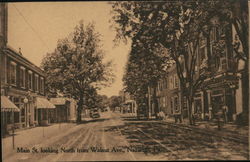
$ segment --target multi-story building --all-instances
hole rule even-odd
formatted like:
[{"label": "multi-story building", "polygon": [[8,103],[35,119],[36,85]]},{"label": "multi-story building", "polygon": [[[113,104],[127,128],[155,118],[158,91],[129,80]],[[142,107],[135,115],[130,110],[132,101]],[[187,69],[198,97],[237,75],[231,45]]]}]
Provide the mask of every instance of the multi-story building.
[{"label": "multi-story building", "polygon": [[119,93],[119,96],[121,96],[123,105],[122,110],[122,111],[131,113],[136,114],[137,110],[137,106],[136,102],[132,96],[127,92],[124,92],[122,89]]},{"label": "multi-story building", "polygon": [[[194,97],[194,103],[192,108],[194,113],[201,113],[201,118],[204,119],[208,116],[210,110],[212,114],[217,112],[219,108],[221,108],[225,104],[228,108],[228,117],[229,121],[234,121],[237,115],[242,112],[242,87],[240,77],[239,78],[240,73],[239,72],[242,68],[238,61],[234,56],[235,56],[232,45],[234,39],[236,34],[234,27],[231,25],[225,25],[227,26],[220,25],[219,19],[215,17],[212,21],[213,25],[212,29],[210,33],[210,47],[207,46],[207,39],[201,35],[201,37],[197,51],[197,59],[195,69],[195,77],[202,75],[210,75],[204,81],[202,85],[196,90]],[[186,98],[182,95],[180,89],[180,85],[176,69],[174,64],[168,71],[165,77],[158,81],[157,93],[159,109],[163,111],[167,114],[174,114],[175,110],[181,109],[182,107],[184,117],[187,116],[187,102]],[[215,46],[220,40],[220,44],[224,44],[222,52],[221,51],[219,55],[216,51]],[[208,47],[211,52],[211,56],[208,56]]]},{"label": "multi-story building", "polygon": [[[45,74],[42,69],[38,67],[31,62],[22,55],[21,51],[18,52],[9,46],[7,44],[7,4],[1,4],[1,13],[6,13],[1,15],[1,31],[4,31],[4,38],[1,38],[2,44],[0,57],[1,87],[1,96],[5,96],[17,106],[20,111],[18,112],[14,112],[14,122],[17,127],[26,127],[33,126],[37,125],[39,121],[38,117],[43,116],[45,121],[47,116],[46,110],[50,108],[54,108],[54,105],[49,102],[45,97]],[[4,116],[5,120],[5,124],[7,125],[7,130],[9,124],[12,124],[13,120],[13,115],[9,112],[5,112]]]},{"label": "multi-story building", "polygon": [[158,82],[156,90],[156,94],[158,102],[159,110],[162,111],[167,115],[171,116],[176,114],[180,114],[182,110],[182,112],[184,115],[184,117],[187,116],[187,106],[185,97],[183,96],[181,91],[180,88],[180,82],[177,73],[175,64],[173,64],[168,70],[165,76],[161,78]]}]

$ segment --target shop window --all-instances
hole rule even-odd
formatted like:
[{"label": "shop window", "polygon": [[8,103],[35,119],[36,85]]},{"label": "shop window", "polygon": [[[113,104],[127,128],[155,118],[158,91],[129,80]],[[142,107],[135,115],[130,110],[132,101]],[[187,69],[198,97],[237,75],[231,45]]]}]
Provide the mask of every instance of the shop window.
[{"label": "shop window", "polygon": [[174,100],[175,111],[178,111],[179,110],[178,106],[179,108],[178,97],[175,97]]},{"label": "shop window", "polygon": [[10,84],[16,85],[16,63],[15,62],[11,62],[10,65]]},{"label": "shop window", "polygon": [[165,87],[167,90],[168,86],[168,78],[166,78],[165,81]]},{"label": "shop window", "polygon": [[170,89],[173,89],[173,78],[174,77],[170,76]]},{"label": "shop window", "polygon": [[20,87],[25,88],[25,68],[24,67],[20,67]]},{"label": "shop window", "polygon": [[21,109],[21,122],[25,122],[25,110],[23,106]]},{"label": "shop window", "polygon": [[171,98],[170,102],[171,106],[170,104],[171,108],[171,114],[173,114],[174,107],[173,98]]},{"label": "shop window", "polygon": [[177,74],[174,76],[174,88],[178,88],[179,86],[179,82]]},{"label": "shop window", "polygon": [[164,106],[165,108],[165,97],[162,97],[163,108]]}]

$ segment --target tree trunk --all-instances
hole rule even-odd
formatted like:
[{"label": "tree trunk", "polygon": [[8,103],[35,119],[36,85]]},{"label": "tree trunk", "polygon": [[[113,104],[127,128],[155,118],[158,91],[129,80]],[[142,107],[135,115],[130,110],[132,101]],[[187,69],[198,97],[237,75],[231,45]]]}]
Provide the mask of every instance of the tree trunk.
[{"label": "tree trunk", "polygon": [[191,95],[189,95],[188,97],[187,95],[188,103],[188,114],[189,124],[192,125],[194,124],[193,117],[192,107],[193,105],[193,99]]},{"label": "tree trunk", "polygon": [[83,95],[80,95],[80,98],[78,102],[77,113],[77,121],[75,122],[80,123],[81,123],[81,115],[83,107]]},{"label": "tree trunk", "polygon": [[156,87],[154,87],[153,90],[153,101],[155,110],[155,114],[156,118],[158,117],[159,109],[159,107],[156,94]]}]

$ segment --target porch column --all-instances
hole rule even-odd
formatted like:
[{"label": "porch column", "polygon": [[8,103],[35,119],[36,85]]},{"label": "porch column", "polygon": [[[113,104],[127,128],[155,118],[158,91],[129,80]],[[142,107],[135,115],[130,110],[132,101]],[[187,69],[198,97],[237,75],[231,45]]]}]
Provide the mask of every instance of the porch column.
[{"label": "porch column", "polygon": [[204,92],[203,91],[199,92],[201,93],[201,110],[202,112],[201,117],[203,121],[204,119],[204,111],[205,113],[204,108]]},{"label": "porch column", "polygon": [[25,127],[27,127],[27,102],[24,106],[25,114],[24,112],[25,123]]}]

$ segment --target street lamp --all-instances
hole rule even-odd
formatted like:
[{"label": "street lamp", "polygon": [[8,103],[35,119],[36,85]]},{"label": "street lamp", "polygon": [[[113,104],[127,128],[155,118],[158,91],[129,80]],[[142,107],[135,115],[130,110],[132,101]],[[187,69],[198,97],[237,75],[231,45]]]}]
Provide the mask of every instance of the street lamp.
[{"label": "street lamp", "polygon": [[27,108],[27,104],[29,101],[27,97],[26,96],[23,100],[23,101],[25,105],[25,111],[26,109],[25,115],[25,120],[26,118],[25,122],[27,122],[24,124],[28,125],[27,118],[28,114],[27,110],[28,112]]},{"label": "street lamp", "polygon": [[28,99],[25,97],[23,101],[26,105],[28,103]]}]

